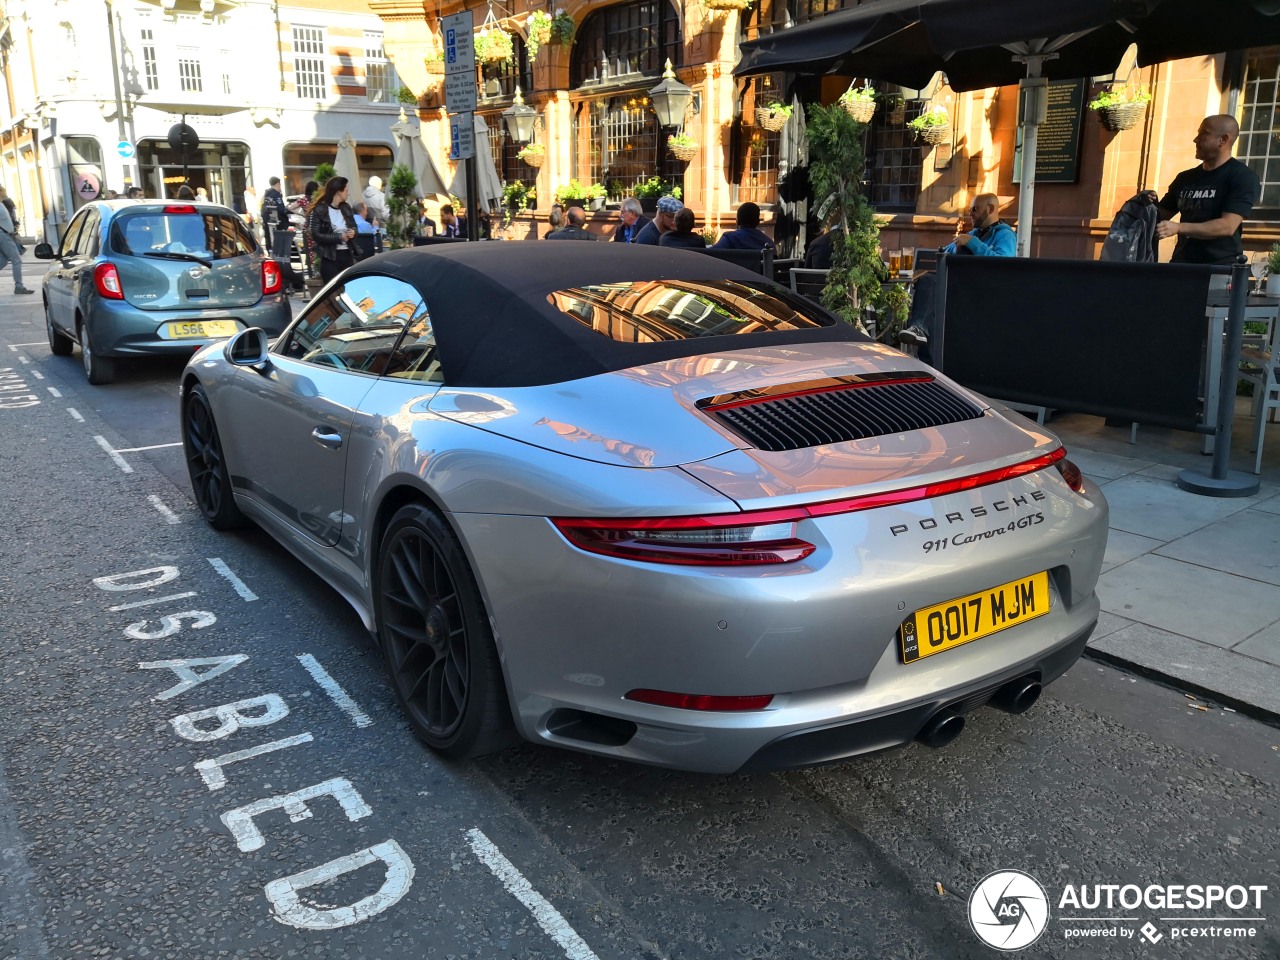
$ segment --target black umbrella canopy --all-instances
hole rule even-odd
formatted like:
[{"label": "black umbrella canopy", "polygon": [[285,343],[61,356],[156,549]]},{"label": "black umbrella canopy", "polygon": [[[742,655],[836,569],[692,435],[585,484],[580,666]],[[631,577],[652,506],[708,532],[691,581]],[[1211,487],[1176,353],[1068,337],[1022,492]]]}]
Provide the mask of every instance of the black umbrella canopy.
[{"label": "black umbrella canopy", "polygon": [[1043,51],[1057,54],[1043,63],[1041,74],[1052,79],[1090,76],[1112,72],[1130,44],[1137,42],[1141,64],[1280,42],[1280,0],[1227,0],[1209,11],[1203,0],[876,0],[741,44],[743,56],[734,73],[740,76],[779,71],[873,77],[915,88],[923,87],[936,71],[943,70],[952,89],[959,91],[1015,84],[1028,75],[1026,63],[1014,57],[1021,53]]}]

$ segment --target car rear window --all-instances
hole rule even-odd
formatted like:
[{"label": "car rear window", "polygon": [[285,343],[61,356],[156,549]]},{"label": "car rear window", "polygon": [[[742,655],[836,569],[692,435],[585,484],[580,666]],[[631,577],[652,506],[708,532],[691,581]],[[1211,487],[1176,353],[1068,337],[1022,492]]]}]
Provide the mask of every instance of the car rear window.
[{"label": "car rear window", "polygon": [[777,291],[760,289],[733,281],[658,280],[626,282],[575,287],[551,293],[548,298],[552,305],[594,332],[620,342],[643,343],[697,339],[705,337],[803,330],[834,325],[835,320]]},{"label": "car rear window", "polygon": [[230,212],[175,213],[158,211],[121,214],[113,221],[110,234],[112,250],[118,254],[141,257],[150,254],[188,254],[210,260],[220,260],[249,255],[256,251],[257,245],[239,217]]}]

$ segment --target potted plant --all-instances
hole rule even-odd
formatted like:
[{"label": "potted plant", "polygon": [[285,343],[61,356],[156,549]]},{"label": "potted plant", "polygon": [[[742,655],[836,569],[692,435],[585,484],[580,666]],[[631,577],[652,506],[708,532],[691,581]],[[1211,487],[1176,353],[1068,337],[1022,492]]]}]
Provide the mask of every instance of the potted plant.
[{"label": "potted plant", "polygon": [[711,11],[715,12],[734,11],[732,10],[743,11],[748,10],[751,4],[751,0],[701,0],[704,7]]},{"label": "potted plant", "polygon": [[950,122],[948,112],[944,106],[938,105],[910,121],[908,125],[915,133],[916,137],[928,144],[936,145],[945,141],[949,134]]},{"label": "potted plant", "polygon": [[1265,289],[1266,295],[1270,297],[1280,297],[1280,242],[1272,245],[1267,255],[1267,279]]},{"label": "potted plant", "polygon": [[714,246],[719,239],[719,231],[710,227],[705,227],[699,232],[708,247]]},{"label": "potted plant", "polygon": [[417,178],[407,165],[397,164],[393,168],[387,184],[386,196],[388,212],[388,221],[386,225],[386,233],[388,246],[393,249],[411,246],[417,229],[419,207],[416,197]]},{"label": "potted plant", "polygon": [[517,158],[527,165],[536,169],[541,167],[545,161],[546,151],[544,144],[530,143],[521,148],[517,153]]},{"label": "potted plant", "polygon": [[529,60],[534,60],[541,46],[549,43],[551,35],[551,26],[553,21],[551,15],[541,10],[535,10],[525,22],[526,38],[525,42]]},{"label": "potted plant", "polygon": [[769,131],[778,131],[782,129],[791,117],[794,109],[792,105],[775,102],[755,107],[755,115],[757,125]]},{"label": "potted plant", "polygon": [[1097,111],[1097,115],[1104,126],[1113,131],[1120,131],[1132,128],[1139,123],[1151,98],[1150,94],[1144,91],[1134,92],[1127,88],[1103,90],[1088,105],[1090,109]]},{"label": "potted plant", "polygon": [[580,183],[580,181],[575,178],[556,190],[555,195],[555,201],[566,207],[571,206],[584,207],[586,203],[591,197],[591,188]]},{"label": "potted plant", "polygon": [[476,58],[484,63],[497,63],[511,60],[514,55],[514,48],[511,35],[502,29],[491,28],[479,31],[473,35],[473,45]]},{"label": "potted plant", "polygon": [[839,105],[856,121],[864,124],[870,121],[876,109],[876,91],[869,85],[861,87],[856,87],[851,83],[849,87],[838,99]]},{"label": "potted plant", "polygon": [[675,157],[683,162],[689,162],[696,154],[699,146],[696,138],[682,132],[668,136],[668,148]]},{"label": "potted plant", "polygon": [[607,189],[605,185],[601,183],[594,183],[589,187],[590,199],[590,210],[597,211],[603,209],[607,195]]},{"label": "potted plant", "polygon": [[640,202],[643,210],[648,213],[655,212],[658,199],[666,194],[679,199],[682,195],[681,188],[669,182],[658,176],[652,176],[647,179],[639,182],[634,186],[632,193]]},{"label": "potted plant", "polygon": [[574,36],[575,28],[575,23],[572,16],[560,9],[553,17],[551,23],[549,43],[564,46],[569,44]]}]

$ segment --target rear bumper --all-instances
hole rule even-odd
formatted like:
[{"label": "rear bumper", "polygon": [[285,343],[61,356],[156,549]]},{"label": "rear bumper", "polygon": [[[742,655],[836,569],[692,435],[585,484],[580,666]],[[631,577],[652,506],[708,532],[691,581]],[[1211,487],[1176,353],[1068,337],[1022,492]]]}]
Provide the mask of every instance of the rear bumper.
[{"label": "rear bumper", "polygon": [[271,337],[277,337],[292,320],[292,311],[286,293],[265,296],[253,306],[189,310],[144,311],[117,301],[96,301],[87,315],[96,352],[103,356],[189,356],[201,347],[219,338],[169,338],[166,326],[171,323],[187,323],[201,321],[234,320],[239,328],[260,327]]},{"label": "rear bumper", "polygon": [[1079,659],[1096,625],[1096,619],[1088,627],[1033,662],[1020,665],[962,691],[949,691],[947,695],[888,714],[782,736],[760,749],[741,767],[739,772],[763,772],[817,765],[902,746],[910,743],[933,716],[945,708],[962,715],[987,704],[1001,687],[1010,681],[1024,677],[1034,677],[1043,687],[1061,676]]}]

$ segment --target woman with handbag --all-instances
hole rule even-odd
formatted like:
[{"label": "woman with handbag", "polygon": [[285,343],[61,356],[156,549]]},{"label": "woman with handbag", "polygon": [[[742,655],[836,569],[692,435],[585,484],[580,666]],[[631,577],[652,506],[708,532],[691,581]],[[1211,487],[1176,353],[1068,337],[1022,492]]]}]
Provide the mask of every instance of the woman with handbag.
[{"label": "woman with handbag", "polygon": [[360,251],[355,241],[357,229],[352,208],[347,203],[349,189],[347,177],[334,176],[326,182],[323,194],[309,214],[310,234],[316,250],[322,279],[327,283],[360,258]]}]

